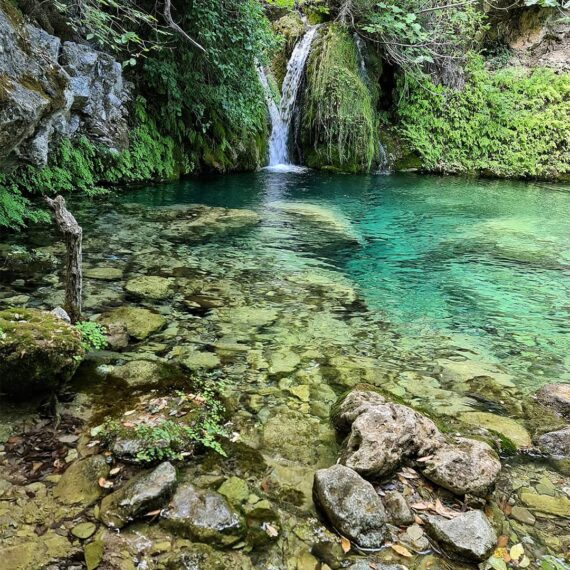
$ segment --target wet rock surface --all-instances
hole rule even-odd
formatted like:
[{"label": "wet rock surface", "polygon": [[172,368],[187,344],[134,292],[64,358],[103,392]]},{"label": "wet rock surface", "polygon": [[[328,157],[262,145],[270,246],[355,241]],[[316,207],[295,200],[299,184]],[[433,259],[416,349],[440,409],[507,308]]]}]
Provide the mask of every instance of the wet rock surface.
[{"label": "wet rock surface", "polygon": [[121,488],[104,498],[100,506],[100,518],[108,527],[121,528],[133,520],[150,511],[164,506],[174,491],[177,481],[176,469],[167,462],[160,465],[150,472],[141,474],[130,480]]},{"label": "wet rock surface", "polygon": [[379,548],[383,545],[386,534],[386,518],[383,505],[372,485],[357,474],[353,469],[340,465],[336,465],[327,469],[317,471],[315,475],[313,492],[315,501],[321,508],[332,525],[342,534],[363,548]]},{"label": "wet rock surface", "polygon": [[201,542],[206,542],[223,547],[229,547],[237,542],[244,536],[245,528],[241,515],[231,507],[223,496],[211,490],[200,490],[190,484],[186,483],[179,486],[170,503],[169,508],[162,514],[161,525],[182,537]]},{"label": "wet rock surface", "polygon": [[108,477],[110,469],[103,455],[95,455],[72,464],[65,472],[59,481],[54,491],[54,496],[65,504],[80,504],[86,506],[94,503],[104,492],[98,483],[99,479]]},{"label": "wet rock surface", "polygon": [[430,515],[425,518],[428,533],[450,552],[468,560],[480,561],[486,558],[495,546],[497,541],[497,535],[482,511],[470,511],[451,519]]}]

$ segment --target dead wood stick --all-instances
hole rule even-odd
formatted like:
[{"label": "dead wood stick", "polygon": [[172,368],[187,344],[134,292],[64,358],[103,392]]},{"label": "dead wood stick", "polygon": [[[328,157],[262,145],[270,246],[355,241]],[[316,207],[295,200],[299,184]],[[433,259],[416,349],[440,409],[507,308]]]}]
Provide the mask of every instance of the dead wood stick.
[{"label": "dead wood stick", "polygon": [[46,198],[46,202],[53,211],[56,223],[64,237],[66,246],[65,302],[64,307],[70,318],[72,323],[76,323],[81,319],[82,299],[82,229],[66,206],[64,198],[59,194],[55,199]]}]

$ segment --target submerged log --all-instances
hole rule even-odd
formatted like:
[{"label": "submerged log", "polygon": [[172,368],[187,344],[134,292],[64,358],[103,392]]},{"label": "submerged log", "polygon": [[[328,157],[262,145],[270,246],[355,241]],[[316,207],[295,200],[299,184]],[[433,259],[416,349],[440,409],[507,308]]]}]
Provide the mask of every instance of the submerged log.
[{"label": "submerged log", "polygon": [[53,211],[56,223],[64,237],[66,246],[65,302],[64,307],[68,314],[73,324],[77,322],[81,319],[82,301],[82,229],[66,206],[64,198],[59,194],[55,199],[46,198],[46,202]]}]

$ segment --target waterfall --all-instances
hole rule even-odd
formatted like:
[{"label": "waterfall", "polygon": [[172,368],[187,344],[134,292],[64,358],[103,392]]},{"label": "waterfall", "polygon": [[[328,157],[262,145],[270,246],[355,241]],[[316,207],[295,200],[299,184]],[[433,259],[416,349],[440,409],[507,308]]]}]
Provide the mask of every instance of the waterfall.
[{"label": "waterfall", "polygon": [[265,93],[271,120],[272,131],[269,142],[269,166],[274,167],[282,165],[290,165],[289,153],[288,149],[292,120],[299,90],[301,84],[306,63],[318,26],[311,26],[295,47],[288,63],[286,75],[283,84],[280,104],[278,109],[272,96],[265,73],[258,65],[258,71]]},{"label": "waterfall", "polygon": [[355,32],[354,35],[354,39],[357,50],[358,63],[360,76],[363,81],[368,85],[369,79],[366,64],[365,53],[366,47],[361,37]]}]

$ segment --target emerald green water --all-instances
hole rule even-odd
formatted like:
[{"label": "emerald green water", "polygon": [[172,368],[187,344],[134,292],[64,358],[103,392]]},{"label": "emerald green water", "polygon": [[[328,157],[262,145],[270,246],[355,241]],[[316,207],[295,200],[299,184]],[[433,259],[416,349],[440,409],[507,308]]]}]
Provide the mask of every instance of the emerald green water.
[{"label": "emerald green water", "polygon": [[168,186],[149,188],[125,196],[125,201],[157,206],[191,203],[253,209],[262,215],[262,225],[245,235],[217,239],[199,248],[225,249],[229,255],[259,255],[259,270],[288,271],[299,265],[331,267],[356,283],[369,311],[366,318],[372,328],[386,321],[400,334],[396,352],[386,349],[384,359],[412,358],[420,351],[424,359],[437,357],[447,346],[481,354],[484,361],[498,363],[508,372],[516,376],[518,384],[534,388],[548,380],[568,380],[570,344],[570,188],[556,185],[400,175],[380,176],[347,176],[312,173],[263,172],[252,174],[205,178]]}]

